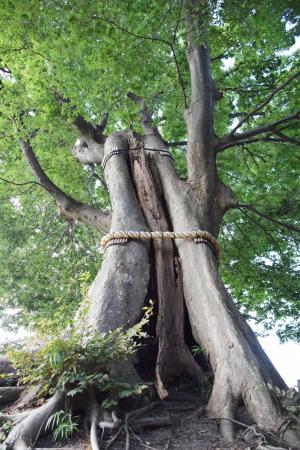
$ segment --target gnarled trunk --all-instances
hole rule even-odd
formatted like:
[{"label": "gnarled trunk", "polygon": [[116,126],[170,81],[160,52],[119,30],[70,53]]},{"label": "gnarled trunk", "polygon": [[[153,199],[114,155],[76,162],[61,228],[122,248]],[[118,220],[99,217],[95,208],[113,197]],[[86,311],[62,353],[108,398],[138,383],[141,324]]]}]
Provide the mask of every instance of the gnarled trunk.
[{"label": "gnarled trunk", "polygon": [[[146,300],[147,286],[149,279],[149,262],[153,265],[156,276],[158,311],[157,337],[159,341],[159,347],[156,370],[158,390],[161,397],[168,395],[160,381],[165,383],[178,372],[186,372],[196,376],[202,371],[194,362],[184,341],[183,328],[183,299],[186,303],[193,336],[202,348],[214,374],[214,385],[207,409],[208,415],[235,419],[238,405],[243,404],[252,420],[264,429],[276,431],[284,421],[284,414],[278,401],[269,389],[268,384],[284,389],[286,385],[262,349],[254,334],[236,307],[220,278],[216,259],[210,246],[206,242],[197,243],[188,239],[171,241],[160,239],[153,241],[154,257],[150,258],[149,247],[141,240],[110,246],[106,253],[104,263],[90,291],[93,300],[89,315],[101,331],[114,328],[115,326],[133,324],[141,314],[141,307]],[[177,176],[172,159],[157,151],[167,149],[163,141],[157,133],[148,133],[139,137],[139,150],[129,151],[133,139],[128,135],[128,153],[114,154],[107,163],[105,172],[113,203],[112,231],[125,231],[131,229],[142,231],[147,229],[165,231],[189,231],[204,228],[211,232],[218,229],[222,197],[217,181],[208,192],[204,190],[195,192],[190,182],[183,183]],[[128,197],[128,191],[131,196],[131,214],[120,217],[119,203]],[[222,429],[226,436],[232,438],[233,429],[229,421]],[[118,189],[118,204],[114,203],[115,189]],[[139,294],[131,297],[133,290]],[[134,279],[134,286],[127,282]],[[114,173],[118,166],[118,178]],[[103,306],[109,301],[110,307]]]},{"label": "gnarled trunk", "polygon": [[[192,357],[184,336],[185,304],[194,339],[201,347],[214,375],[213,390],[207,406],[207,414],[234,420],[239,405],[243,404],[253,422],[265,429],[275,431],[279,430],[285,418],[281,405],[268,385],[285,390],[286,385],[262,349],[254,334],[238,310],[222,282],[213,248],[207,239],[198,242],[192,238],[169,240],[161,237],[150,242],[140,238],[112,241],[106,250],[101,268],[89,291],[88,323],[101,332],[132,326],[141,318],[143,306],[150,298],[150,285],[155,286],[151,293],[158,305],[156,334],[154,338],[157,342],[156,385],[160,398],[166,398],[168,383],[183,372],[198,378],[203,372]],[[20,140],[21,147],[30,166],[40,183],[59,204],[63,215],[69,220],[79,220],[98,229],[111,232],[128,231],[190,232],[194,230],[204,230],[217,238],[222,217],[235,201],[229,188],[219,179],[216,164],[218,145],[223,142],[215,136],[213,125],[213,111],[218,95],[211,73],[209,50],[204,38],[204,19],[195,0],[185,0],[189,44],[187,54],[191,80],[191,104],[185,112],[187,131],[187,159],[188,179],[184,182],[178,176],[166,143],[151,123],[151,113],[141,98],[131,93],[130,98],[141,105],[143,117],[143,135],[127,131],[116,132],[105,138],[100,131],[80,118],[75,123],[81,134],[81,140],[73,152],[82,163],[95,164],[102,162],[112,205],[112,215],[78,202],[66,195],[50,181],[41,168],[29,144]],[[222,432],[229,438],[233,437],[232,423],[227,420]],[[293,444],[299,443],[300,439],[289,430],[286,439]],[[41,417],[52,411],[52,403],[39,409]],[[27,423],[36,431],[36,424],[27,419],[25,437],[31,437]],[[20,436],[21,426],[11,436]]]}]

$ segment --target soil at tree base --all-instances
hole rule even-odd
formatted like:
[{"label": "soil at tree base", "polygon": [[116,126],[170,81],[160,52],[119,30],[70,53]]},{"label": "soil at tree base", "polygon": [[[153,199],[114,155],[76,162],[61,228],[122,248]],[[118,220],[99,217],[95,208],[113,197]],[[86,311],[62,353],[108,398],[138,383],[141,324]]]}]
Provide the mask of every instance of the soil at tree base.
[{"label": "soil at tree base", "polygon": [[[166,405],[166,409],[171,414],[171,425],[167,427],[163,427],[149,430],[137,434],[143,441],[147,445],[154,449],[161,450],[250,450],[257,448],[257,442],[250,446],[248,442],[243,441],[242,433],[238,434],[234,442],[226,442],[220,437],[217,422],[206,418],[199,411],[202,405],[198,402],[181,402],[170,402],[169,409]],[[89,435],[86,439],[82,436],[78,435],[69,441],[61,444],[54,444],[50,436],[40,439],[37,443],[37,447],[42,448],[56,448],[80,450],[90,450]],[[108,448],[112,450],[124,450],[125,446],[125,435],[122,431],[119,438]],[[130,443],[130,450],[141,450],[146,448],[136,442],[131,436]],[[156,416],[165,412],[160,408],[151,413],[147,413],[147,417]],[[106,436],[102,447],[104,450],[110,437]]]}]

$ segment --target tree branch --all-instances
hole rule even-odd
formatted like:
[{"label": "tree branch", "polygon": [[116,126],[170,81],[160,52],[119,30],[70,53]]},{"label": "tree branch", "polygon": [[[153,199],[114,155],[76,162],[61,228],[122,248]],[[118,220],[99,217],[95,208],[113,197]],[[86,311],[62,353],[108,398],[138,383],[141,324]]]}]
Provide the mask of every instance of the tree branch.
[{"label": "tree branch", "polygon": [[181,17],[182,10],[183,6],[183,0],[180,0],[179,9],[177,18],[175,26],[173,31],[173,35],[172,44],[174,44],[175,43],[178,29]]},{"label": "tree branch", "polygon": [[22,186],[30,184],[39,185],[37,186],[43,187],[43,185],[35,181],[29,181],[20,183],[5,179],[5,178],[0,177],[0,180],[6,183],[11,184],[17,186]]},{"label": "tree branch", "polygon": [[182,0],[180,5],[178,18],[174,28],[172,41],[170,42],[166,39],[155,36],[143,35],[138,34],[128,29],[123,27],[113,20],[105,18],[96,14],[92,15],[90,19],[102,21],[111,27],[119,30],[137,39],[146,40],[154,42],[158,42],[168,46],[171,50],[174,61],[179,83],[184,99],[185,107],[187,107],[187,99],[179,65],[174,45],[176,40],[177,29],[179,24],[182,7],[183,0]]},{"label": "tree branch", "polygon": [[283,118],[262,126],[243,132],[245,133],[240,133],[234,136],[231,133],[222,137],[218,139],[218,143],[216,149],[217,153],[231,147],[245,143],[246,143],[256,142],[253,140],[249,142],[249,138],[255,137],[255,136],[269,132],[276,134],[277,131],[281,132],[281,129],[276,128],[280,125],[296,120],[300,120],[300,109],[295,112]]},{"label": "tree branch", "polygon": [[141,108],[140,112],[142,116],[142,124],[145,135],[154,135],[158,137],[161,142],[165,145],[166,145],[165,141],[164,140],[157,129],[157,128],[152,125],[152,114],[149,108],[145,102],[143,98],[131,92],[130,91],[127,95],[129,99],[130,99],[141,106]]},{"label": "tree branch", "polygon": [[82,136],[88,140],[92,139],[96,142],[103,145],[105,142],[106,138],[103,134],[103,132],[107,124],[108,118],[108,113],[105,113],[104,116],[103,120],[101,122],[98,126],[94,126],[80,115],[75,118],[74,123],[74,124]]},{"label": "tree branch", "polygon": [[[171,44],[166,40],[162,38],[154,36],[150,36],[137,34],[134,32],[125,28],[114,21],[110,19],[105,18],[96,14],[93,14],[93,15],[89,17],[94,20],[98,20],[103,22],[110,26],[123,32],[135,38],[144,40],[148,40],[156,42],[160,42],[169,45]],[[76,10],[77,12],[81,13],[80,11]]]},{"label": "tree branch", "polygon": [[208,5],[205,1],[201,10],[195,9],[196,2],[189,0],[185,0],[186,7],[190,14],[187,20],[188,38],[188,47],[187,54],[191,83],[191,103],[184,116],[187,126],[188,135],[187,158],[188,176],[189,180],[195,180],[200,178],[205,164],[206,172],[205,177],[209,176],[214,173],[213,160],[213,152],[212,148],[214,140],[213,123],[213,111],[215,99],[215,85],[212,78],[209,50],[206,40],[205,9]]},{"label": "tree branch", "polygon": [[103,132],[107,123],[108,115],[107,112],[104,116],[104,118],[100,124],[95,126],[86,120],[81,116],[77,116],[74,121],[74,124],[80,133],[81,137],[72,150],[73,155],[76,157],[81,164],[101,164],[104,154],[104,145],[106,137]]},{"label": "tree branch", "polygon": [[245,216],[248,219],[262,230],[265,234],[275,246],[278,250],[280,254],[284,259],[285,257],[285,256],[278,242],[273,236],[271,232],[264,226],[256,220],[248,213],[241,208],[240,209],[241,211]]},{"label": "tree branch", "polygon": [[39,184],[54,198],[59,205],[60,209],[60,215],[67,220],[78,220],[87,225],[98,229],[105,232],[109,231],[111,219],[110,214],[84,203],[79,202],[64,192],[51,181],[42,168],[29,142],[20,138],[18,139],[20,147],[33,174],[37,179]]},{"label": "tree branch", "polygon": [[51,60],[44,55],[36,51],[31,47],[27,44],[22,47],[18,48],[0,48],[0,49],[4,54],[6,53],[22,51],[28,51],[44,59],[49,62],[51,62]]},{"label": "tree branch", "polygon": [[211,57],[211,62],[224,58],[226,54],[232,47],[228,47],[223,53],[216,56],[215,57]]},{"label": "tree branch", "polygon": [[231,135],[234,135],[237,130],[250,118],[256,113],[268,104],[276,94],[282,90],[295,79],[299,76],[300,76],[300,70],[290,77],[283,83],[273,90],[267,98],[262,102],[258,105],[241,120],[231,131]]},{"label": "tree branch", "polygon": [[175,49],[173,42],[170,46],[172,53],[177,73],[180,86],[184,100],[185,109],[186,107],[187,109],[188,105],[187,98],[185,90],[185,88],[178,61]]},{"label": "tree branch", "polygon": [[289,230],[290,231],[296,232],[300,233],[300,228],[298,227],[285,222],[280,221],[258,210],[253,206],[250,204],[241,204],[237,203],[233,208],[235,208],[240,209],[245,208],[251,211],[257,215],[274,224]]},{"label": "tree branch", "polygon": [[[228,145],[220,146],[217,151],[218,153],[228,148],[231,148],[237,146],[243,146],[249,144],[260,142],[273,143],[281,143],[288,142],[298,146],[300,146],[300,141],[286,136],[286,138],[279,138],[273,137],[270,135],[264,137],[258,138],[239,140],[238,140],[233,143],[229,143]],[[277,135],[277,131],[272,132]]]},{"label": "tree branch", "polygon": [[281,132],[283,131],[279,130],[274,130],[274,132],[272,132],[280,138],[276,141],[284,142],[288,142],[298,146],[300,146],[300,140],[297,139],[289,136]]},{"label": "tree branch", "polygon": [[[84,119],[82,115],[77,115],[74,119],[74,125],[80,133],[80,138],[72,150],[73,155],[76,157],[81,164],[101,164],[104,154],[104,144],[106,140],[106,137],[103,133],[107,124],[108,118],[108,114],[106,111],[100,124],[95,126],[91,123]],[[65,104],[69,104],[70,108],[73,112],[76,108],[70,104],[70,101],[58,92],[54,92],[54,96],[56,100],[60,105]]]}]

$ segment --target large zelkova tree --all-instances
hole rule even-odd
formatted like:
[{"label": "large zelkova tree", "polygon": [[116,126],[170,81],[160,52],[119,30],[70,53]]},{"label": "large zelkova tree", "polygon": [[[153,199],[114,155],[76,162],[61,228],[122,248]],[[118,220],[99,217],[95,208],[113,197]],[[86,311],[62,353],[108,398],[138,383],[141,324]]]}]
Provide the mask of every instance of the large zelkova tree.
[{"label": "large zelkova tree", "polygon": [[[238,406],[243,405],[252,421],[265,430],[279,431],[284,423],[286,430],[284,438],[291,443],[299,442],[273,389],[286,389],[286,385],[262,349],[244,317],[252,318],[270,328],[279,320],[278,331],[283,339],[299,339],[299,303],[297,281],[297,234],[300,230],[297,201],[297,148],[300,144],[299,55],[286,51],[292,46],[299,27],[299,3],[294,1],[161,1],[46,1],[11,2],[3,0],[0,21],[5,31],[1,36],[1,192],[2,306],[22,306],[27,322],[33,317],[37,323],[56,309],[63,302],[67,316],[74,312],[82,291],[80,282],[96,275],[86,298],[88,309],[85,320],[100,333],[137,324],[150,298],[154,300],[156,356],[155,377],[158,394],[163,400],[168,394],[168,383],[182,373],[199,378],[204,371],[191,355],[190,346],[196,343],[201,347],[213,375],[213,389],[206,409],[207,415],[235,419]],[[19,437],[29,441],[43,426],[50,409],[45,409],[28,417],[12,431],[8,439],[9,446]],[[116,233],[105,250],[100,270],[96,273],[100,260],[96,254],[100,233]],[[135,378],[135,369],[130,361],[121,368],[128,378]],[[223,421],[223,433],[230,438],[233,434],[233,422]],[[142,232],[175,232],[148,240]],[[56,393],[48,405],[60,405],[61,397]],[[137,235],[124,241],[129,231],[135,231]],[[59,219],[52,217],[58,206]],[[219,247],[222,261],[218,268]]]}]

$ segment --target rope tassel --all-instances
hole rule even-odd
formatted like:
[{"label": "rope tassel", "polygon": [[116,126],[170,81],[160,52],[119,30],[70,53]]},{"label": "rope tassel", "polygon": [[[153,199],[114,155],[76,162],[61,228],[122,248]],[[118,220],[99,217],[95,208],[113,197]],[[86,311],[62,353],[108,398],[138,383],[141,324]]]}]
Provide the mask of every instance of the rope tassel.
[{"label": "rope tassel", "polygon": [[199,230],[192,231],[173,232],[169,231],[155,231],[151,232],[141,231],[118,231],[106,234],[101,240],[101,246],[105,251],[108,246],[115,244],[122,244],[126,243],[130,239],[150,240],[153,239],[193,239],[196,244],[202,243],[206,244],[210,247],[214,254],[216,258],[218,266],[220,263],[220,249],[216,239],[212,234],[207,231]]}]

